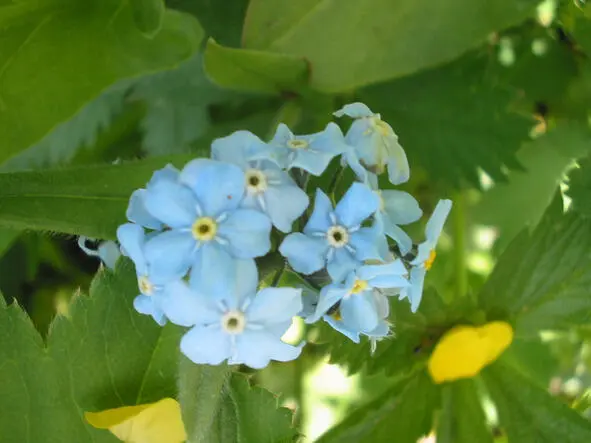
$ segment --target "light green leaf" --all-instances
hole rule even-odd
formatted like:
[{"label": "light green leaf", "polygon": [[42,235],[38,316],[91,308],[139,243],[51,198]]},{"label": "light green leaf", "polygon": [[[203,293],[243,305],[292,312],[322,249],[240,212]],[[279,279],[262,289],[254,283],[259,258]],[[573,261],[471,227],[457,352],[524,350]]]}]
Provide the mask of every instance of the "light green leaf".
[{"label": "light green leaf", "polygon": [[560,125],[541,137],[525,144],[517,153],[517,158],[525,170],[510,171],[508,175],[508,183],[498,183],[483,195],[482,200],[471,210],[475,222],[496,227],[502,236],[501,241],[506,244],[525,226],[535,226],[544,213],[565,173],[576,158],[586,154],[591,148],[591,133],[585,127],[573,125]]},{"label": "light green leaf", "polygon": [[495,179],[504,180],[503,166],[518,168],[515,153],[528,136],[532,121],[508,110],[514,94],[498,86],[487,74],[487,60],[483,55],[471,54],[448,65],[391,82],[373,86],[359,92],[359,98],[393,127],[407,153],[411,165],[421,164],[435,178],[457,186],[465,182],[479,187],[478,168],[482,169]]},{"label": "light green leaf", "polygon": [[572,212],[563,214],[563,203],[559,194],[550,205],[540,223],[531,235],[526,230],[517,236],[507,248],[499,260],[492,274],[480,293],[480,301],[492,318],[508,318],[515,323],[517,336],[536,336],[541,329],[565,329],[578,324],[587,324],[591,319],[591,300],[588,289],[591,284],[591,222]]},{"label": "light green leaf", "polygon": [[189,438],[187,443],[236,443],[240,442],[255,443],[276,443],[293,441],[298,432],[291,427],[292,412],[284,408],[278,408],[276,397],[262,388],[250,386],[248,380],[242,375],[233,373],[226,364],[217,366],[197,365],[183,357],[180,365],[179,392],[183,418]]},{"label": "light green leaf", "polygon": [[434,411],[439,407],[440,393],[439,387],[433,384],[427,374],[423,371],[416,375],[410,380],[404,379],[375,400],[355,411],[317,440],[317,443],[334,443],[382,442],[393,441],[397,443],[415,443],[421,437],[429,434],[432,424]]},{"label": "light green leaf", "polygon": [[310,62],[313,74],[311,80],[312,86],[322,91],[337,92],[413,73],[451,60],[484,42],[491,33],[521,22],[532,14],[537,0],[506,0],[491,2],[487,0],[450,0],[445,2],[419,1],[364,0],[344,2],[337,0],[307,0],[294,2],[290,0],[251,0],[247,13],[243,36],[244,47],[304,57]]},{"label": "light green leaf", "polygon": [[465,379],[446,384],[442,386],[442,411],[438,421],[437,438],[437,443],[492,443],[493,439],[490,428],[488,427],[475,384],[474,379]]},{"label": "light green leaf", "polygon": [[308,71],[306,62],[303,58],[254,50],[238,49],[224,47],[209,39],[205,54],[205,69],[209,76],[219,85],[227,88],[248,91],[271,93],[279,93],[289,91],[295,91],[303,87],[306,83]]},{"label": "light green leaf", "polygon": [[203,33],[199,25],[190,15],[170,11],[165,13],[162,29],[153,39],[145,38],[134,24],[130,3],[117,0],[92,0],[82,4],[73,0],[36,2],[32,0],[20,0],[16,2],[1,1],[0,6],[0,81],[2,85],[0,92],[0,138],[3,142],[0,161],[10,158],[39,140],[61,122],[68,120],[88,102],[96,98],[106,89],[118,81],[174,67],[197,51]]},{"label": "light green leaf", "polygon": [[526,377],[498,361],[483,371],[482,375],[492,399],[496,405],[501,425],[507,431],[509,443],[579,443],[591,441],[591,423],[583,418],[558,400],[551,397],[545,389],[534,384]]},{"label": "light green leaf", "polygon": [[135,23],[140,31],[148,37],[152,37],[156,35],[161,28],[165,10],[164,0],[131,0],[130,2],[132,9]]},{"label": "light green leaf", "polygon": [[589,173],[591,170],[591,156],[579,162],[579,168],[573,169],[569,176],[569,188],[567,193],[572,200],[572,206],[573,210],[587,218],[591,217],[591,174]]},{"label": "light green leaf", "polygon": [[70,306],[68,316],[58,316],[52,324],[46,346],[26,315],[17,304],[6,308],[0,296],[0,334],[4,338],[0,344],[0,376],[3,381],[0,385],[0,429],[0,443],[26,442],[62,443],[66,441],[81,443],[113,443],[117,441],[109,432],[95,429],[85,423],[83,415],[84,411],[93,411],[154,401],[166,396],[176,396],[175,378],[180,331],[172,326],[161,328],[149,317],[140,315],[133,310],[132,303],[137,293],[136,275],[128,260],[121,262],[114,273],[104,269],[99,272],[90,289],[90,296],[77,295]]},{"label": "light green leaf", "polygon": [[75,167],[51,170],[8,173],[0,173],[0,227],[20,229],[48,230],[95,238],[114,239],[117,226],[125,222],[125,214],[131,193],[137,188],[144,187],[154,171],[170,162],[180,168],[196,155],[179,155],[113,165],[106,165],[83,167]]}]

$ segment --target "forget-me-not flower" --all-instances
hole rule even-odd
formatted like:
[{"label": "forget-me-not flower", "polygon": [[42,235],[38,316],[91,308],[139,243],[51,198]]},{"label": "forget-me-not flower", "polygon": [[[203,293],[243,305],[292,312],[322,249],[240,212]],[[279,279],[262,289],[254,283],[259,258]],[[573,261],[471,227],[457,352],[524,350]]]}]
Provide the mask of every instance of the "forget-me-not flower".
[{"label": "forget-me-not flower", "polygon": [[[163,224],[146,210],[144,199],[145,201],[147,190],[145,189],[138,189],[132,193],[126,214],[128,219],[129,220],[146,228],[154,230],[160,230],[163,228]],[[148,189],[160,181],[177,182],[179,175],[179,171],[173,166],[169,164],[163,168],[154,172],[146,187]]]},{"label": "forget-me-not flower", "polygon": [[285,238],[279,249],[282,255],[286,257],[293,269],[304,274],[310,274],[320,270],[326,265],[327,270],[333,281],[340,282],[363,261],[373,259],[382,260],[380,252],[380,238],[384,234],[375,224],[371,227],[361,227],[362,223],[378,209],[379,203],[379,198],[371,189],[360,183],[353,183],[334,210],[328,196],[318,189],[316,195],[314,210],[302,233],[292,233]]},{"label": "forget-me-not flower", "polygon": [[[400,259],[387,264],[369,265],[361,266],[349,274],[344,284],[334,283],[324,287],[321,291],[315,313],[307,318],[305,322],[312,323],[323,317],[334,327],[357,343],[360,333],[366,334],[379,335],[378,326],[384,327],[384,308],[378,304],[384,296],[375,290],[381,288],[403,288],[409,285],[407,278],[407,270]],[[329,313],[335,309],[334,313]]]},{"label": "forget-me-not flower", "polygon": [[99,243],[97,249],[92,249],[87,246],[86,243],[90,239],[84,236],[80,236],[78,240],[78,245],[87,255],[97,257],[103,262],[106,267],[113,270],[118,259],[121,255],[119,247],[114,241],[107,240]]},{"label": "forget-me-not flower", "polygon": [[190,162],[182,169],[177,182],[161,180],[147,188],[144,203],[149,213],[170,229],[155,235],[146,243],[146,255],[149,261],[161,271],[176,274],[191,267],[191,272],[204,278],[213,279],[227,278],[232,258],[246,259],[261,256],[269,252],[271,223],[268,217],[259,211],[240,207],[244,194],[244,185],[245,177],[243,171],[235,165],[207,159],[198,159]]},{"label": "forget-me-not flower", "polygon": [[400,294],[401,299],[408,298],[411,304],[411,311],[416,312],[421,300],[426,273],[431,267],[436,257],[435,248],[442,231],[443,227],[452,207],[452,200],[440,200],[437,205],[431,217],[427,223],[425,232],[426,240],[418,246],[418,253],[411,263],[412,267],[410,271],[410,286],[402,290]]},{"label": "forget-me-not flower", "polygon": [[147,259],[145,254],[146,238],[144,230],[141,226],[135,224],[127,223],[119,227],[117,231],[117,236],[120,243],[122,253],[130,258],[133,262],[135,266],[140,294],[134,300],[134,307],[139,313],[152,316],[156,322],[163,326],[166,322],[166,318],[162,309],[162,297],[164,285],[168,283],[173,279],[182,277],[181,273],[175,276],[160,272],[161,271],[157,266],[153,266]]},{"label": "forget-me-not flower", "polygon": [[267,366],[270,360],[287,361],[293,360],[300,355],[302,346],[292,346],[283,342],[281,338],[290,326],[293,318],[302,310],[301,290],[292,288],[265,288],[256,293],[258,278],[256,266],[253,260],[236,260],[235,274],[230,279],[211,281],[204,286],[205,282],[191,278],[189,286],[182,279],[167,286],[166,291],[171,300],[164,305],[165,312],[170,321],[179,325],[192,327],[181,340],[181,351],[195,363],[216,365],[226,360],[231,364],[244,364],[252,368],[259,369]]},{"label": "forget-me-not flower", "polygon": [[422,215],[422,211],[414,197],[405,192],[396,190],[384,190],[382,191],[375,191],[380,200],[380,205],[378,210],[375,215],[377,221],[382,224],[384,233],[396,242],[403,256],[407,254],[412,248],[412,239],[397,225],[404,225],[412,223],[420,219]]},{"label": "forget-me-not flower", "polygon": [[214,159],[236,164],[244,171],[245,179],[245,195],[240,207],[257,209],[267,214],[276,228],[283,232],[290,232],[293,222],[305,211],[309,204],[309,199],[306,193],[301,189],[297,185],[289,175],[273,162],[268,160],[252,160],[252,151],[263,143],[253,134],[246,131],[237,131],[229,136],[215,140],[212,144],[212,155]]},{"label": "forget-me-not flower", "polygon": [[278,125],[275,135],[265,148],[261,149],[257,157],[270,159],[285,169],[300,168],[316,176],[321,175],[334,157],[345,152],[347,148],[342,132],[337,124],[330,122],[323,131],[308,135],[294,135],[288,127],[282,123]]},{"label": "forget-me-not flower", "polygon": [[350,166],[362,181],[367,181],[372,172],[381,174],[387,166],[390,183],[397,185],[408,181],[410,174],[408,161],[405,152],[398,142],[398,138],[389,124],[381,120],[380,114],[373,113],[364,103],[356,103],[348,104],[333,114],[338,117],[346,115],[355,119],[345,137],[346,142],[354,148],[354,150],[348,150],[345,157]]}]

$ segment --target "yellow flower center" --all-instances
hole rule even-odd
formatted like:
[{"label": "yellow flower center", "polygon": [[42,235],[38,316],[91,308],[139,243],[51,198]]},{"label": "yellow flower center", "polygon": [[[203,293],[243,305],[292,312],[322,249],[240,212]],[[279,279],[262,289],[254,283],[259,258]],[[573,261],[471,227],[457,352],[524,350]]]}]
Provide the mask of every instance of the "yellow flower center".
[{"label": "yellow flower center", "polygon": [[392,130],[388,123],[385,122],[380,119],[375,119],[374,122],[375,127],[378,133],[383,136],[388,136],[392,135],[393,131]]},{"label": "yellow flower center", "polygon": [[199,217],[195,222],[192,227],[192,233],[195,239],[201,241],[209,241],[215,238],[217,231],[217,223],[212,218],[208,217]]},{"label": "yellow flower center", "polygon": [[145,295],[152,295],[154,289],[152,284],[146,276],[142,276],[138,278],[138,286],[141,293]]},{"label": "yellow flower center", "polygon": [[238,334],[242,333],[246,325],[246,321],[245,317],[243,313],[239,311],[229,311],[222,317],[221,321],[222,327],[224,331],[230,334]]},{"label": "yellow flower center", "polygon": [[247,191],[252,194],[253,193],[262,193],[266,191],[267,187],[267,180],[265,175],[262,171],[255,169],[250,169],[246,171],[245,176]]},{"label": "yellow flower center", "polygon": [[368,285],[367,281],[358,279],[356,279],[351,290],[352,295],[353,294],[357,294],[362,292],[366,290],[368,286]]},{"label": "yellow flower center", "polygon": [[429,256],[424,262],[424,266],[426,270],[430,270],[434,262],[436,257],[436,253],[435,250],[431,250]]},{"label": "yellow flower center", "polygon": [[337,321],[341,321],[342,319],[341,312],[340,314],[340,309],[338,309],[330,315],[333,319]]},{"label": "yellow flower center", "polygon": [[304,140],[295,139],[287,141],[287,144],[290,148],[295,149],[304,149],[308,148],[309,144],[308,142]]},{"label": "yellow flower center", "polygon": [[346,228],[342,226],[336,225],[329,228],[327,232],[327,239],[329,244],[335,248],[339,248],[345,246],[349,241],[349,234]]}]

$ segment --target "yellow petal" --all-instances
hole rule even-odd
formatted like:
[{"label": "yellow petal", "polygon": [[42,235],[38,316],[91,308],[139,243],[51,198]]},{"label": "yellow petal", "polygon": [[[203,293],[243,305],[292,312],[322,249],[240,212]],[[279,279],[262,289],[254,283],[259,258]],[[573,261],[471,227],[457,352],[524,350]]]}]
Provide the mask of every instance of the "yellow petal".
[{"label": "yellow petal", "polygon": [[93,413],[85,413],[86,420],[93,426],[100,429],[109,429],[116,437],[127,443],[181,443],[187,439],[182,420],[180,407],[177,401],[171,398],[166,398],[155,403],[135,406],[124,407]]},{"label": "yellow petal", "polygon": [[496,360],[499,356],[511,343],[513,336],[513,331],[510,325],[504,322],[492,322],[480,327],[466,326],[457,326],[448,331],[438,342],[428,362],[428,370],[435,383],[439,383],[472,377],[478,374],[482,368]]}]

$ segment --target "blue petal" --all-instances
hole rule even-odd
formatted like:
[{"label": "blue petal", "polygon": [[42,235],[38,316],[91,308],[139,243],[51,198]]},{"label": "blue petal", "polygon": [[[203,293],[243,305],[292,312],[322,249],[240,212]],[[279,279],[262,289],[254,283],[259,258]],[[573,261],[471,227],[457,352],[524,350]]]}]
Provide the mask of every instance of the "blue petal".
[{"label": "blue petal", "polygon": [[367,186],[360,183],[353,183],[335,208],[335,213],[340,223],[349,228],[354,227],[359,225],[377,210],[380,202],[378,196]]},{"label": "blue petal", "polygon": [[289,235],[285,238],[280,246],[279,250],[282,255],[287,258],[288,262],[295,271],[308,275],[320,270],[324,267],[328,248],[327,241],[323,238],[319,238],[309,237],[300,233],[294,233]]},{"label": "blue petal", "polygon": [[271,245],[270,240],[271,223],[268,217],[260,212],[249,209],[239,209],[232,212],[227,219],[220,223],[218,230],[218,236],[229,242],[227,246],[234,257],[239,258],[251,258],[265,255],[270,249]]},{"label": "blue petal", "polygon": [[443,227],[452,207],[452,200],[440,200],[436,206],[426,226],[426,238],[428,243],[434,248],[442,231]]},{"label": "blue petal", "polygon": [[308,234],[317,233],[325,233],[333,223],[332,223],[330,215],[333,210],[332,204],[328,196],[321,190],[317,188],[313,212],[304,229],[304,233]]},{"label": "blue petal", "polygon": [[371,282],[375,278],[379,276],[389,275],[400,276],[406,275],[407,271],[402,261],[398,259],[390,263],[385,264],[371,265],[365,265],[360,267],[357,271],[357,275],[360,279],[365,280]]},{"label": "blue petal", "polygon": [[313,323],[317,321],[326,314],[327,311],[349,293],[348,289],[338,285],[332,284],[322,288],[315,311],[306,319],[306,323]]},{"label": "blue petal", "polygon": [[265,330],[253,330],[247,329],[241,334],[236,337],[236,352],[229,362],[232,364],[244,364],[255,369],[261,369],[267,366],[271,360],[284,361],[290,361],[295,359],[301,354],[302,346],[297,347],[286,344],[273,334]]},{"label": "blue petal", "polygon": [[241,167],[246,167],[251,159],[267,147],[267,145],[255,135],[248,131],[242,130],[232,133],[231,135],[214,140],[212,144],[212,159],[235,164]]},{"label": "blue petal", "polygon": [[123,252],[134,262],[136,269],[137,275],[147,275],[148,269],[144,254],[144,246],[145,236],[143,228],[137,225],[128,223],[118,227],[117,232],[117,237],[121,245]]},{"label": "blue petal", "polygon": [[390,326],[388,322],[386,321],[380,321],[374,330],[365,333],[365,336],[366,335],[372,338],[381,338],[386,337],[389,335],[390,331]]},{"label": "blue petal", "polygon": [[380,237],[381,235],[379,227],[361,228],[350,235],[349,243],[355,250],[355,258],[360,261],[371,260],[381,260],[387,258],[381,256],[382,252],[380,249]]},{"label": "blue petal", "polygon": [[149,188],[160,181],[164,181],[175,182],[179,179],[180,171],[171,164],[167,164],[164,168],[155,171],[147,185],[147,188]]},{"label": "blue petal", "polygon": [[157,284],[169,281],[170,279],[182,277],[187,271],[192,261],[196,245],[196,242],[190,232],[184,232],[172,230],[160,233],[148,240],[144,247],[145,257],[150,267],[150,277],[153,283]]},{"label": "blue petal", "polygon": [[165,316],[158,303],[153,296],[148,296],[141,294],[135,298],[133,303],[135,310],[141,314],[149,315],[161,326],[165,325],[167,320]]},{"label": "blue petal", "polygon": [[415,222],[420,219],[423,214],[415,198],[406,192],[394,190],[385,190],[380,192],[380,195],[383,201],[384,207],[384,211],[388,216],[392,224],[403,225]]},{"label": "blue petal", "polygon": [[245,179],[243,171],[236,165],[225,163],[207,159],[197,159],[188,163],[183,169],[180,175],[180,181],[191,188],[200,204],[204,214],[211,217],[216,217],[223,212],[232,210],[238,207],[243,196],[245,186]]},{"label": "blue petal", "polygon": [[420,304],[422,297],[425,275],[426,277],[426,272],[425,268],[421,267],[416,267],[411,270],[410,275],[410,286],[401,292],[401,298],[408,297],[411,304],[411,310],[413,313],[416,312]]},{"label": "blue petal", "polygon": [[343,134],[340,128],[337,124],[330,122],[323,131],[309,136],[301,137],[310,141],[310,149],[317,152],[333,154],[333,156],[341,154],[348,150],[348,146],[345,142]]},{"label": "blue petal", "polygon": [[360,340],[360,336],[359,338],[360,331],[352,329],[349,325],[344,324],[342,321],[336,320],[332,317],[327,315],[323,317],[326,322],[332,327],[339,332],[346,336],[354,342],[359,344]]},{"label": "blue petal", "polygon": [[341,117],[345,115],[355,119],[360,118],[373,116],[374,114],[366,105],[360,102],[356,102],[354,103],[348,104],[344,106],[339,110],[333,113],[336,117]]},{"label": "blue petal", "polygon": [[353,271],[362,263],[354,257],[346,248],[335,248],[332,258],[327,265],[327,270],[331,278],[335,282],[342,282],[352,270]]},{"label": "blue petal", "polygon": [[304,170],[315,176],[320,176],[325,170],[332,159],[337,154],[321,152],[314,152],[307,149],[302,149],[295,152],[292,160],[287,164],[286,168],[289,169],[296,167]]},{"label": "blue petal", "polygon": [[298,187],[294,186],[283,186],[279,187],[269,187],[263,195],[266,207],[266,212],[269,216],[274,226],[282,232],[286,233],[291,231],[293,222],[304,213],[309,204],[309,199],[306,193]]},{"label": "blue petal", "polygon": [[116,243],[112,241],[104,241],[99,245],[98,250],[98,255],[107,267],[111,269],[115,269],[115,265],[121,254],[120,250]]},{"label": "blue petal", "polygon": [[376,220],[381,217],[381,221],[385,234],[394,240],[398,246],[402,255],[406,255],[412,248],[413,243],[412,240],[408,234],[398,226],[391,222],[389,215],[384,213],[376,217]]},{"label": "blue petal", "polygon": [[231,353],[231,341],[230,336],[226,334],[221,330],[221,326],[213,327],[199,326],[195,326],[185,334],[181,340],[180,346],[182,353],[195,363],[200,364],[218,365],[224,360],[230,357]]},{"label": "blue petal", "polygon": [[291,319],[282,322],[272,323],[271,324],[267,323],[265,326],[265,330],[272,334],[278,338],[280,338],[284,336],[288,329],[292,326],[293,322],[293,318],[289,318]]},{"label": "blue petal", "polygon": [[343,154],[346,162],[356,175],[359,180],[364,184],[368,185],[368,172],[364,166],[361,163],[356,150],[351,146],[348,145],[348,150]]},{"label": "blue petal", "polygon": [[162,229],[162,223],[149,213],[145,205],[145,200],[147,192],[145,189],[138,189],[132,193],[126,213],[126,217],[131,221],[147,228],[157,230]]},{"label": "blue petal", "polygon": [[204,325],[214,323],[220,320],[221,314],[217,308],[214,299],[208,297],[208,294],[201,293],[191,289],[183,280],[176,280],[166,285],[163,290],[161,303],[163,311],[172,323],[182,326]]},{"label": "blue petal", "polygon": [[280,322],[287,319],[291,320],[291,318],[297,315],[302,309],[302,298],[300,289],[281,287],[283,288],[265,288],[258,292],[256,296],[248,306],[245,311],[246,317],[248,322],[254,322],[263,324]]},{"label": "blue petal", "polygon": [[360,332],[368,332],[374,329],[378,324],[379,320],[375,304],[374,305],[371,293],[368,291],[367,293],[355,294],[342,300],[340,306],[340,312],[343,323],[347,325],[354,330],[358,330]]},{"label": "blue petal", "polygon": [[159,181],[147,189],[145,194],[144,201],[146,208],[150,214],[167,225],[173,228],[190,227],[197,217],[197,202],[190,189],[189,189],[178,183],[167,181]]},{"label": "blue petal", "polygon": [[388,155],[387,164],[389,181],[394,185],[398,185],[407,182],[410,176],[410,170],[408,160],[404,150],[398,143],[396,136],[394,140],[390,139],[385,141],[387,154]]}]

